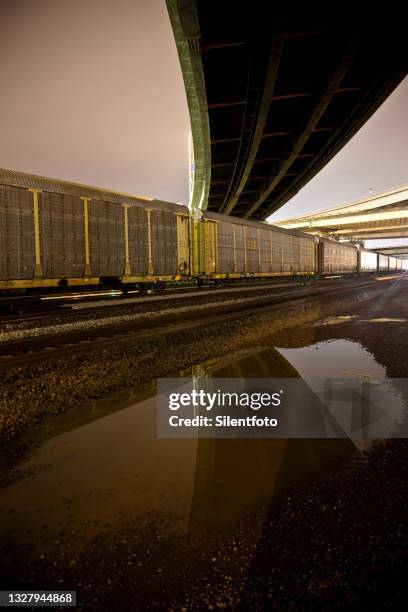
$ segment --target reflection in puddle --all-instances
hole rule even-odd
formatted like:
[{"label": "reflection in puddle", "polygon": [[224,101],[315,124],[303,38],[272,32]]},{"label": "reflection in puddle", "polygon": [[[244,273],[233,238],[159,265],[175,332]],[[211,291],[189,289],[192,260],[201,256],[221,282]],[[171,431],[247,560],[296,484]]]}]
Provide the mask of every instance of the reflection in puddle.
[{"label": "reflection in puddle", "polygon": [[316,323],[317,326],[334,325],[340,324],[344,323],[349,322],[354,319],[358,318],[357,315],[343,315],[345,316],[341,316],[329,317],[323,320]]},{"label": "reflection in puddle", "polygon": [[365,319],[361,319],[357,322],[360,323],[372,323],[376,324],[381,323],[406,323],[408,319],[402,318],[394,318],[384,317],[382,318]]},{"label": "reflection in puddle", "polygon": [[[146,525],[156,524],[159,529],[180,533],[204,529],[231,529],[248,512],[266,512],[270,503],[280,491],[310,477],[318,470],[330,468],[331,462],[352,458],[356,451],[351,440],[252,439],[156,439],[155,388],[151,383],[103,400],[93,402],[67,414],[51,419],[40,429],[41,443],[20,467],[24,476],[1,491],[0,500],[3,515],[0,531],[2,546],[10,555],[18,543],[31,549],[37,555],[60,539],[70,537],[72,547],[79,546],[95,534],[128,521],[136,522],[142,531]],[[212,377],[280,378],[342,376],[347,372],[384,378],[385,371],[358,344],[337,342],[297,349],[256,348],[219,359],[214,359],[179,374]]]},{"label": "reflection in puddle", "polygon": [[314,345],[300,348],[278,348],[279,352],[287,359],[304,379],[317,378],[332,378],[350,376],[355,378],[366,377],[381,379],[387,379],[386,371],[384,367],[377,363],[373,355],[358,343],[345,340],[333,340],[318,343]]},{"label": "reflection in puddle", "polygon": [[[343,379],[350,378],[364,382],[368,390],[367,385],[377,386],[381,381],[381,387],[376,389],[376,404],[370,409],[373,416],[373,423],[381,421],[382,437],[390,436],[398,424],[403,422],[405,414],[405,402],[397,388],[397,380],[393,385],[391,380],[387,379],[386,369],[376,361],[373,355],[358,343],[346,340],[331,340],[300,348],[280,348],[279,352],[293,365],[307,384],[317,392],[319,387],[317,378]],[[351,403],[347,402],[338,408],[337,414],[341,414],[345,422],[353,421],[353,409]],[[365,432],[365,438],[353,438],[353,442],[359,450],[367,449],[371,443],[369,432]],[[338,381],[337,385],[345,384]],[[341,424],[342,419],[338,418]]]}]

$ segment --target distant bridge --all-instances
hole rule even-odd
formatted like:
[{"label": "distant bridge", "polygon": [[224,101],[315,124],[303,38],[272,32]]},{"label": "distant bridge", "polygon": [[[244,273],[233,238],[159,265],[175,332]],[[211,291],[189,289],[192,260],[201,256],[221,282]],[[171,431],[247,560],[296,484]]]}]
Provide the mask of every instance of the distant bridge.
[{"label": "distant bridge", "polygon": [[408,72],[408,56],[406,46],[406,22],[402,15],[387,9],[387,5],[369,6],[362,17],[358,16],[356,6],[345,3],[330,5],[331,12],[289,15],[284,4],[254,0],[246,3],[223,0],[166,0],[183,73],[191,120],[195,157],[195,177],[192,206],[262,221],[293,197],[345,144],[377,109]]},{"label": "distant bridge", "polygon": [[[408,237],[408,184],[407,186],[336,207],[305,215],[274,222],[274,225],[290,229],[297,229],[311,234],[327,236],[338,240],[345,239],[353,241],[376,240],[392,239],[395,245],[376,248],[378,252],[399,257],[400,259],[408,258],[408,245],[404,243]],[[395,244],[398,239],[403,239],[400,244]]]}]

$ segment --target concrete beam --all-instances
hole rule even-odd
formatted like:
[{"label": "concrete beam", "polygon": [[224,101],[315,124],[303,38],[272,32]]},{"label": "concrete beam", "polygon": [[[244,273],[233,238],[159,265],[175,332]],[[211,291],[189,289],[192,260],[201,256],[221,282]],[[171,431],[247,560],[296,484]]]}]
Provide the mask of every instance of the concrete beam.
[{"label": "concrete beam", "polygon": [[301,217],[284,220],[278,223],[283,223],[296,220],[301,221],[305,221],[322,217],[330,217],[348,213],[352,214],[377,208],[381,208],[387,206],[408,204],[408,186],[403,186],[398,189],[355,201],[349,204],[339,206],[316,213],[305,215]]},{"label": "concrete beam", "polygon": [[267,188],[250,208],[244,218],[250,218],[253,214],[269,196],[276,187],[300,153],[303,147],[316,127],[340,85],[352,62],[355,56],[355,52],[360,42],[359,38],[356,34],[352,39],[347,48],[330,81],[326,90],[321,97],[305,128],[296,140],[289,156],[282,164],[278,173],[271,182]]},{"label": "concrete beam", "polygon": [[209,121],[206,92],[200,45],[200,29],[196,3],[194,0],[165,0],[172,28],[183,76],[190,117],[194,154],[194,180],[191,207],[205,210],[207,206],[211,174],[211,150]]},{"label": "concrete beam", "polygon": [[369,234],[365,233],[366,234],[353,233],[349,235],[350,239],[354,240],[365,239],[363,240],[374,239],[378,239],[395,238],[395,239],[408,237],[408,230],[405,229],[400,231],[380,232],[379,233],[375,232]]},{"label": "concrete beam", "polygon": [[229,190],[227,192],[221,212],[229,214],[233,211],[238,201],[247,181],[253,166],[264,132],[266,122],[276,83],[283,47],[283,36],[278,34],[272,38],[267,69],[262,97],[250,148],[240,179],[234,193],[231,193],[234,176],[232,176]]},{"label": "concrete beam", "polygon": [[[309,221],[291,222],[280,222],[280,226],[289,229],[302,229],[320,227],[324,227],[330,232],[331,227],[336,228],[340,225],[350,225],[380,221],[383,221],[408,218],[408,208],[405,210],[385,211],[377,213],[354,215],[353,216],[347,215],[329,219],[320,217]],[[364,228],[354,228],[358,231],[364,231]],[[349,232],[353,232],[353,228],[350,228]]]},{"label": "concrete beam", "polygon": [[363,233],[367,233],[368,235],[372,232],[388,231],[395,230],[399,231],[405,228],[408,229],[408,224],[403,223],[396,225],[389,225],[369,227],[336,230],[329,232],[333,235],[342,235],[346,236],[354,232]]}]

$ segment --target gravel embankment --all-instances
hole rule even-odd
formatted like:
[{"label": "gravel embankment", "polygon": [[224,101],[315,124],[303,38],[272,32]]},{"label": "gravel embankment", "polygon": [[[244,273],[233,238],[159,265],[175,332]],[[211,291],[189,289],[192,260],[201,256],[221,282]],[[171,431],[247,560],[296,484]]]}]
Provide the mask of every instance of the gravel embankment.
[{"label": "gravel embankment", "polygon": [[211,358],[254,346],[273,344],[273,334],[279,331],[317,320],[338,312],[341,307],[349,307],[353,304],[375,299],[382,289],[376,288],[359,292],[340,301],[334,295],[309,303],[297,303],[274,310],[269,314],[254,315],[190,332],[174,334],[147,341],[140,341],[118,348],[113,345],[111,349],[77,356],[73,355],[62,358],[52,358],[39,364],[33,363],[21,368],[11,369],[5,373],[0,389],[0,426],[3,438],[11,438],[29,427],[44,415],[62,412],[77,404],[156,377],[168,375]]},{"label": "gravel embankment", "polygon": [[[82,325],[85,329],[87,324],[91,325],[96,321],[108,320],[113,323],[121,317],[142,316],[150,316],[164,312],[193,307],[204,307],[214,304],[221,304],[243,299],[244,300],[276,295],[284,289],[266,288],[262,290],[257,289],[252,295],[247,291],[242,293],[219,290],[212,290],[211,294],[186,297],[176,296],[162,301],[158,299],[152,300],[127,302],[121,301],[120,306],[113,304],[109,307],[108,303],[103,306],[102,302],[92,305],[81,304],[79,308],[68,309],[52,312],[45,319],[31,319],[14,321],[11,319],[6,322],[0,322],[0,341],[6,341],[12,332],[24,332],[28,335],[30,329],[33,335],[37,335],[42,328],[49,328],[74,324]],[[287,292],[303,289],[298,284],[291,287],[283,290]]]},{"label": "gravel embankment", "polygon": [[[42,325],[34,328],[30,326],[29,328],[23,326],[15,329],[11,328],[0,331],[0,342],[6,342],[28,338],[38,337],[61,334],[74,331],[97,329],[102,329],[111,325],[125,324],[134,321],[138,321],[146,319],[152,319],[172,314],[177,314],[191,312],[192,308],[196,311],[204,310],[208,310],[208,303],[191,306],[179,305],[178,307],[168,308],[163,308],[159,310],[135,313],[123,314],[123,313],[91,319],[62,322],[53,324]],[[240,303],[249,303],[256,302],[259,298],[250,298],[240,298],[222,301],[222,305],[230,305]]]}]

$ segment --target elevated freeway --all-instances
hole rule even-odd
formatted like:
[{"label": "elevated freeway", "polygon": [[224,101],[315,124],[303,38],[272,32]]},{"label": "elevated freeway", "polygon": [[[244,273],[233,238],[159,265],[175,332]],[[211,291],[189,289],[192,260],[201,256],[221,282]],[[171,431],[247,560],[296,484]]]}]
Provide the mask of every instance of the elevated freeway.
[{"label": "elevated freeway", "polygon": [[281,207],[326,164],[371,116],[408,72],[408,57],[405,44],[405,22],[397,12],[382,8],[378,11],[372,7],[361,16],[347,4],[325,13],[321,11],[291,14],[290,7],[264,2],[241,3],[217,2],[210,0],[166,0],[181,64],[190,112],[195,158],[195,171],[192,207],[253,219],[262,220]]},{"label": "elevated freeway", "polygon": [[274,222],[275,225],[289,229],[296,229],[319,236],[327,236],[339,240],[347,240],[358,242],[369,240],[376,240],[381,241],[375,251],[388,255],[396,256],[401,259],[408,259],[408,189],[408,185],[391,191],[361,199],[347,204],[313,213]]}]

